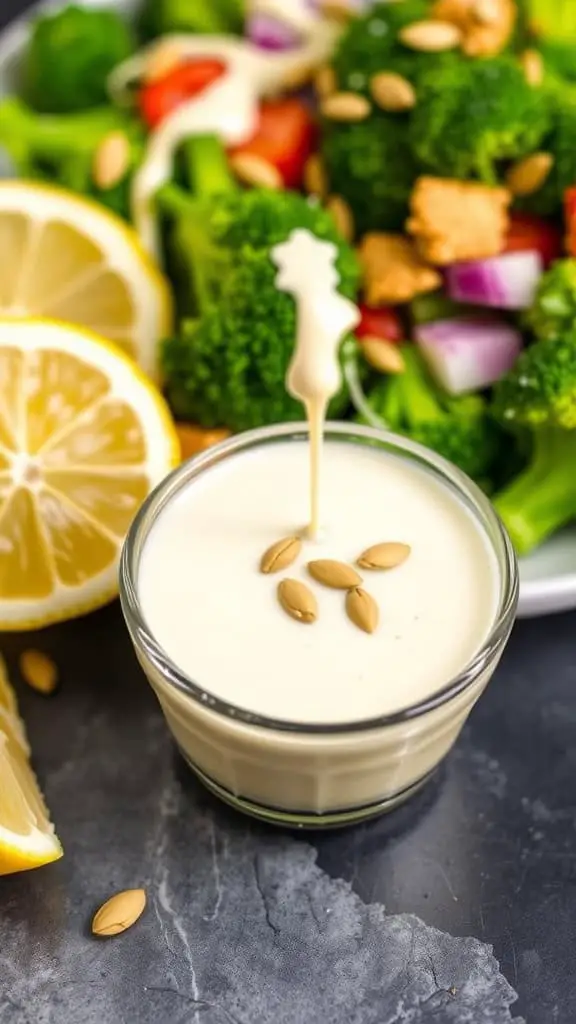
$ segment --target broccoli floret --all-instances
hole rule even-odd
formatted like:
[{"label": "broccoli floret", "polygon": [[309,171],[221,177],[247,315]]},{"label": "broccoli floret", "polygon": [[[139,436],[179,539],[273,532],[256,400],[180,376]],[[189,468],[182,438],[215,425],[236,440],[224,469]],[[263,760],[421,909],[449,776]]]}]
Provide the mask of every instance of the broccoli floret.
[{"label": "broccoli floret", "polygon": [[[387,114],[374,105],[372,113],[366,120],[354,123],[339,122],[326,119],[322,127],[321,147],[332,192],[344,197],[352,209],[358,235],[370,230],[401,230],[408,215],[409,196],[420,169],[412,154],[407,127],[409,114]],[[397,39],[400,28],[429,16],[428,0],[403,0],[403,3],[378,3],[364,16],[352,20],[335,53],[333,65],[340,89],[358,92],[370,97],[370,78],[383,70],[396,72],[406,78],[417,88],[420,76],[447,64],[464,60],[453,53],[431,54],[408,49]]]},{"label": "broccoli floret", "polygon": [[522,353],[512,371],[496,385],[494,396],[494,413],[504,425],[535,428],[542,426],[560,427],[566,430],[576,429],[576,332],[573,330],[561,337],[545,342],[534,344]]},{"label": "broccoli floret", "polygon": [[[420,168],[413,155],[407,128],[409,114],[387,114],[374,105],[370,117],[358,123],[324,121],[321,145],[331,190],[344,197],[352,209],[358,235],[370,230],[401,230],[407,217],[409,198]],[[335,53],[333,65],[340,89],[362,93],[370,98],[370,78],[383,70],[396,72],[409,80],[417,90],[420,77],[446,65],[465,60],[452,52],[433,54],[409,49],[398,40],[398,33],[405,26],[429,16],[429,0],[403,0],[403,3],[378,3],[364,16],[352,20]]]},{"label": "broccoli floret", "polygon": [[[284,420],[296,420],[302,417],[302,407],[285,390],[285,376],[294,347],[297,323],[294,297],[275,288],[277,269],[270,257],[270,248],[286,239],[295,227],[307,229],[319,238],[333,242],[337,246],[341,293],[354,298],[358,283],[358,266],[353,250],[340,238],[328,213],[296,193],[256,189],[242,192],[226,182],[226,174],[217,162],[225,160],[220,143],[210,138],[196,138],[186,145],[194,165],[195,200],[174,198],[174,187],[164,190],[160,198],[165,210],[170,202],[176,214],[173,244],[179,282],[180,305],[192,314],[183,320],[180,334],[164,343],[162,356],[168,399],[176,415],[207,426],[224,426],[237,431]],[[330,415],[343,414],[349,402],[345,390],[332,403]]]},{"label": "broccoli floret", "polygon": [[448,395],[431,380],[416,346],[405,346],[402,350],[406,367],[405,372],[391,377],[381,378],[367,393],[367,400],[373,411],[387,423],[390,429],[425,445],[452,462],[483,486],[487,488],[498,454],[500,431],[489,415],[486,401],[479,395],[452,397]]},{"label": "broccoli floret", "polygon": [[370,97],[370,80],[373,75],[384,70],[400,74],[417,87],[420,75],[429,71],[433,72],[440,67],[463,59],[450,51],[438,54],[409,49],[400,42],[397,35],[403,27],[430,17],[430,6],[428,0],[404,0],[400,2],[375,3],[365,16],[352,19],[335,52],[332,63],[340,89],[363,93]]},{"label": "broccoli floret", "polygon": [[401,230],[408,215],[409,199],[419,171],[408,144],[405,120],[375,111],[366,121],[348,124],[331,122],[325,126],[322,141],[322,151],[330,183],[331,191],[344,197],[353,211],[356,230],[359,235],[371,230]]},{"label": "broccoli floret", "polygon": [[494,412],[503,425],[527,435],[533,445],[528,467],[506,488],[495,497],[494,504],[519,554],[526,555],[560,528],[576,518],[576,355],[576,335],[572,333],[561,338],[533,345],[523,353],[511,373],[496,386],[494,397]]},{"label": "broccoli floret", "polygon": [[572,331],[576,325],[576,259],[560,259],[542,276],[532,305],[525,315],[526,325],[531,328],[539,340],[553,339]]},{"label": "broccoli floret", "polygon": [[244,17],[244,0],[146,0],[141,13],[139,26],[144,37],[150,38],[169,33],[217,34],[242,33]]},{"label": "broccoli floret", "polygon": [[576,147],[574,143],[576,136],[576,88],[565,83],[566,82],[548,82],[547,90],[550,100],[552,127],[542,144],[542,149],[552,154],[554,158],[552,168],[543,185],[540,189],[517,204],[519,208],[544,216],[561,215],[565,190],[576,182]]},{"label": "broccoli floret", "polygon": [[534,152],[550,127],[550,106],[546,90],[529,85],[521,69],[511,57],[502,56],[489,59],[450,63],[423,77],[420,82],[418,101],[410,121],[410,134],[415,155],[423,167],[442,176],[464,179],[474,176],[491,185],[499,182],[499,161],[517,159]]},{"label": "broccoli floret", "polygon": [[128,26],[114,11],[70,5],[54,13],[42,16],[36,21],[24,59],[23,72],[23,94],[28,103],[36,110],[47,113],[63,113],[83,110],[104,104],[107,99],[106,80],[113,68],[133,52],[135,44]]},{"label": "broccoli floret", "polygon": [[[98,108],[81,113],[55,115],[37,114],[16,98],[10,98],[0,105],[0,145],[8,154],[16,172],[25,177],[57,183],[72,190],[96,199],[122,216],[129,217],[129,190],[131,173],[140,162],[144,143],[143,128],[126,114],[111,107]],[[96,185],[93,175],[93,160],[98,146],[108,133],[119,130],[125,133],[131,145],[130,164],[122,180],[109,189],[101,189]]]}]

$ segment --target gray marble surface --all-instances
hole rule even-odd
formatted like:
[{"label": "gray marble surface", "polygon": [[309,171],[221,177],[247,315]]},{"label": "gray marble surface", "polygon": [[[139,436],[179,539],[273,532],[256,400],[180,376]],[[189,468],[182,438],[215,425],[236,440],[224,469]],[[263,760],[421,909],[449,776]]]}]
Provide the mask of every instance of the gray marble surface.
[{"label": "gray marble surface", "polygon": [[[503,665],[443,772],[408,808],[369,824],[338,833],[305,835],[277,832],[238,816],[205,793],[176,756],[154,700],[133,657],[116,605],[102,613],[33,638],[61,665],[62,687],[50,700],[19,687],[39,774],[66,850],[63,861],[35,872],[0,879],[0,1024],[338,1024],[572,1024],[576,1018],[576,982],[573,969],[576,902],[574,863],[576,724],[576,662],[573,615],[518,626]],[[146,913],[131,931],[108,941],[90,936],[92,913],[112,892],[143,885],[149,897]],[[2,644],[13,669],[28,638],[14,637]]]}]

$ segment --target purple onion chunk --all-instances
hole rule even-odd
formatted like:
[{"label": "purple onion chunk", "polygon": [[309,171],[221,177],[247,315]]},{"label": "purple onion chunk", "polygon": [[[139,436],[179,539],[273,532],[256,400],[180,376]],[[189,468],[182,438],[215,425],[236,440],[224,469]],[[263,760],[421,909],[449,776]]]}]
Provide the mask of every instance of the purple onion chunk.
[{"label": "purple onion chunk", "polygon": [[510,310],[521,310],[532,306],[538,284],[544,271],[543,260],[536,250],[503,254],[487,259],[454,264],[446,269],[446,279],[449,295],[453,300],[486,307]]},{"label": "purple onion chunk", "polygon": [[440,385],[451,395],[459,395],[484,389],[494,384],[513,368],[522,348],[522,333],[512,325],[486,317],[471,317],[438,321],[419,325],[415,330],[415,339],[432,374]]},{"label": "purple onion chunk", "polygon": [[299,32],[286,22],[263,12],[255,12],[248,17],[246,25],[246,34],[250,41],[260,48],[269,51],[280,52],[294,49],[301,45],[301,37]]}]

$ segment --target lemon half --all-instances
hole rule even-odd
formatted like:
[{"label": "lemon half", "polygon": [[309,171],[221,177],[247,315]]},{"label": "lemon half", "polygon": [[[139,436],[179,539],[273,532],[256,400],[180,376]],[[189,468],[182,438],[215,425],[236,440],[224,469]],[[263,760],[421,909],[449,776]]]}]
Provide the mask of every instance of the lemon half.
[{"label": "lemon half", "polygon": [[179,460],[179,444],[166,403],[142,371],[115,346],[81,328],[45,320],[0,320],[0,629],[26,629],[69,618],[98,607],[116,594],[118,559],[124,536],[143,499]]}]

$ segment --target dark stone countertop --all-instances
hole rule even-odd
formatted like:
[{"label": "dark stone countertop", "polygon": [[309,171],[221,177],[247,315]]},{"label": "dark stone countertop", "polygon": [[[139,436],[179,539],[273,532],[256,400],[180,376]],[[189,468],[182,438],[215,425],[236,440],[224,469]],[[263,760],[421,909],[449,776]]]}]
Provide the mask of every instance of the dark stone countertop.
[{"label": "dark stone countertop", "polygon": [[[396,814],[347,831],[312,835],[281,833],[241,818],[206,795],[176,756],[153,697],[135,661],[116,605],[90,618],[31,637],[5,637],[1,645],[14,671],[19,650],[34,643],[52,654],[61,668],[62,688],[48,700],[20,687],[21,707],[27,723],[38,773],[66,850],[63,861],[36,872],[0,878],[0,1024],[444,1024],[573,1024],[576,1020],[576,615],[518,624],[501,667],[444,768],[424,792]],[[92,939],[88,926],[95,908],[114,891],[143,884],[148,893],[148,909],[134,930],[108,941]],[[21,0],[1,0],[0,26],[27,4]]]},{"label": "dark stone countertop", "polygon": [[[39,774],[66,850],[63,861],[35,872],[0,879],[0,1024],[372,1024],[507,1024],[573,1024],[576,1019],[576,652],[573,614],[518,624],[496,678],[475,709],[460,742],[435,780],[409,805],[390,816],[346,831],[309,835],[279,832],[238,816],[205,793],[174,752],[157,705],[134,658],[117,604],[91,617],[32,637],[6,637],[2,644],[16,679],[17,652],[34,643],[53,655],[61,670],[62,689],[50,699],[18,687]],[[95,908],[114,891],[142,885],[148,890],[148,911],[132,931],[108,941],[91,938],[88,927]]]}]

